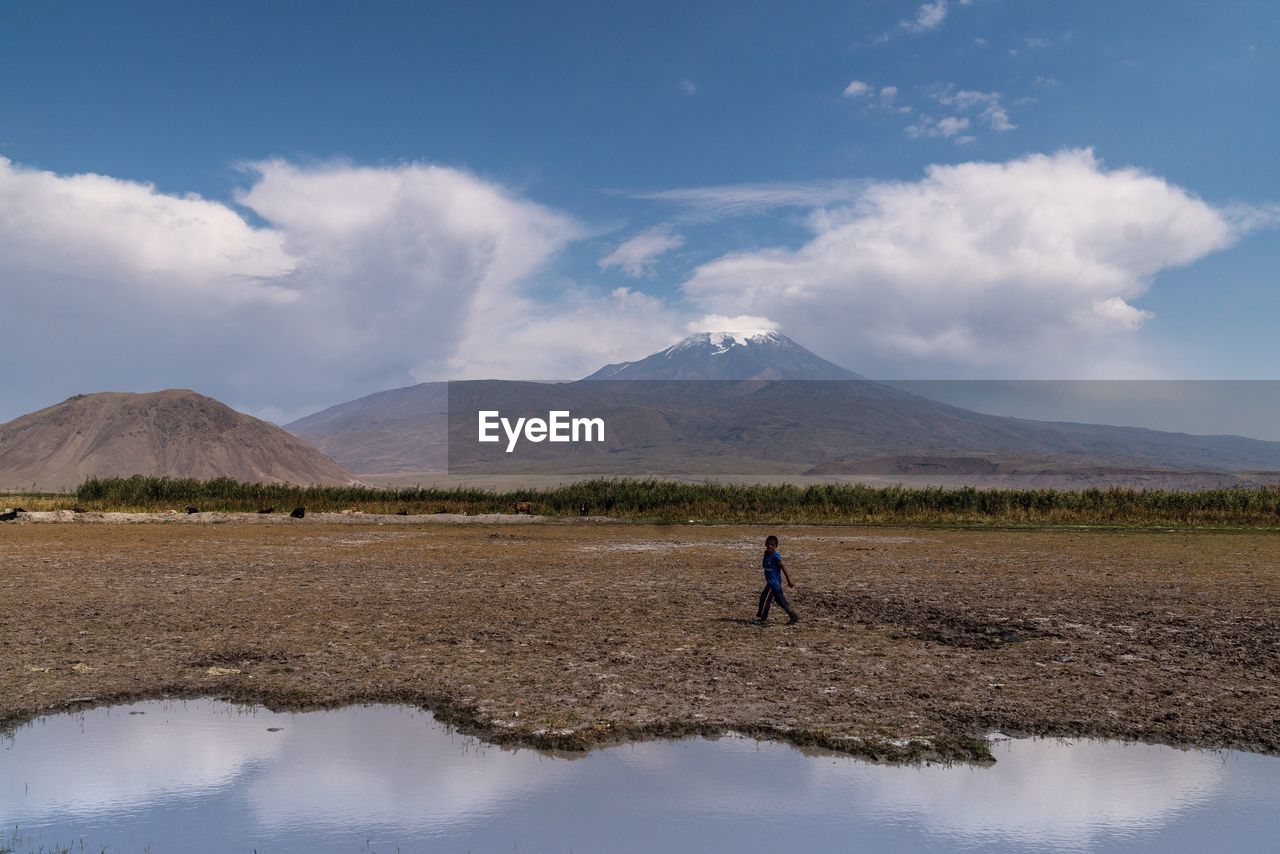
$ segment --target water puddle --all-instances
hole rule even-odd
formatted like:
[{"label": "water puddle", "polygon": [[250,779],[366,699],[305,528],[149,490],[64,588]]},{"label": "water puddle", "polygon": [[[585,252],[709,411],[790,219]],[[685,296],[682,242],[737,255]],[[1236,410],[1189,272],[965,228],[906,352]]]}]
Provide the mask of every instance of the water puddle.
[{"label": "water puddle", "polygon": [[1096,741],[998,740],[995,766],[888,767],[736,737],[622,745],[572,757],[498,748],[451,732],[426,713],[399,706],[354,707],[335,711],[280,714],[213,701],[150,702],[40,718],[0,742],[0,849],[24,852],[63,846],[108,852],[437,851],[812,851],[957,849],[1186,851],[1267,849],[1280,833],[1280,759],[1236,752],[1210,752]]}]

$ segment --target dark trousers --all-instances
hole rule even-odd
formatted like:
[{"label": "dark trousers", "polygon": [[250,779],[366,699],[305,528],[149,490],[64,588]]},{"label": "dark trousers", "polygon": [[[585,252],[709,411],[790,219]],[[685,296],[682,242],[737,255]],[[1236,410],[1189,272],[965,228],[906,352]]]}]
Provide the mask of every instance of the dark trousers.
[{"label": "dark trousers", "polygon": [[763,620],[767,619],[771,606],[774,601],[789,615],[793,613],[789,602],[784,595],[781,585],[775,586],[767,583],[760,595],[757,618]]}]

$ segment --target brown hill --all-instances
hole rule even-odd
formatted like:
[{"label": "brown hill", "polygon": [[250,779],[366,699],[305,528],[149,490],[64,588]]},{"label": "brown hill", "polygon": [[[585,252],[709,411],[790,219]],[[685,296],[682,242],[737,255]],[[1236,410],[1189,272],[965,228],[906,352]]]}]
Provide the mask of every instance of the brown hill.
[{"label": "brown hill", "polygon": [[73,488],[89,477],[144,475],[208,479],[223,476],[246,482],[340,485],[356,482],[354,476],[316,449],[278,427],[239,412],[211,398],[186,390],[169,390],[146,394],[110,392],[76,397],[0,425],[0,488],[54,490]]}]

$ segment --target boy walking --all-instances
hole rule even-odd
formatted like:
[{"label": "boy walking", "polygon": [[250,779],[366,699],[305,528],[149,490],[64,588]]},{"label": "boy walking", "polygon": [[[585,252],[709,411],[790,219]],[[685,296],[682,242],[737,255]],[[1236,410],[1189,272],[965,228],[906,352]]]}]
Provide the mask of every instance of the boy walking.
[{"label": "boy walking", "polygon": [[754,622],[759,625],[764,625],[767,620],[771,605],[775,601],[789,615],[788,626],[799,622],[799,618],[784,595],[782,588],[782,581],[784,577],[788,588],[795,589],[777,549],[779,539],[775,536],[771,535],[766,538],[763,565],[766,585],[760,595],[757,616]]}]

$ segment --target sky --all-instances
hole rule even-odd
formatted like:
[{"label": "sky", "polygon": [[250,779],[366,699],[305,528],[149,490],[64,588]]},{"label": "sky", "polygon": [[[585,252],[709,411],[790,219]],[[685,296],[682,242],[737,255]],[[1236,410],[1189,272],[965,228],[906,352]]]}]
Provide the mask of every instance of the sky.
[{"label": "sky", "polygon": [[0,250],[0,422],[82,392],[191,388],[278,423],[385,388],[455,378],[575,379],[611,362],[640,358],[700,329],[775,328],[822,356],[875,379],[1277,379],[1275,319],[1280,313],[1280,103],[1280,4],[1269,2],[937,0],[933,2],[355,3],[79,3],[12,0],[0,6]]}]

